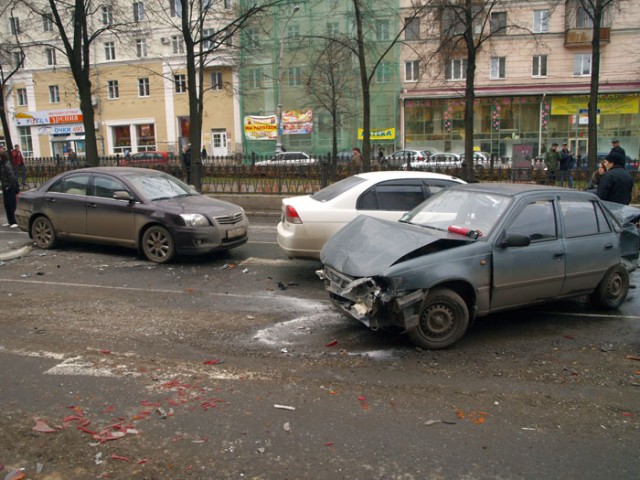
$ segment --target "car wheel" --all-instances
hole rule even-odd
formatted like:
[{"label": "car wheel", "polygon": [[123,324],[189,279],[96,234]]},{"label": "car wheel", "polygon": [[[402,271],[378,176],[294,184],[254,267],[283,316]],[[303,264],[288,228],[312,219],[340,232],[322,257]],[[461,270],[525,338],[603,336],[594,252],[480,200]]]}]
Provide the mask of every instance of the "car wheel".
[{"label": "car wheel", "polygon": [[157,263],[165,263],[171,261],[175,255],[175,247],[173,239],[167,229],[159,225],[155,225],[148,228],[144,233],[142,239],[142,250],[146,258],[151,261]]},{"label": "car wheel", "polygon": [[622,266],[616,266],[608,271],[596,289],[591,296],[591,300],[594,305],[609,310],[613,310],[619,308],[625,300],[629,289],[629,275],[626,269]]},{"label": "car wheel", "polygon": [[423,302],[418,326],[408,333],[410,340],[417,346],[428,349],[441,349],[450,346],[463,336],[469,325],[469,314],[467,305],[461,297],[453,291],[448,289],[436,289],[429,292]]},{"label": "car wheel", "polygon": [[51,221],[46,216],[39,216],[31,223],[31,236],[37,246],[43,249],[50,249],[55,247],[57,240],[55,230]]}]

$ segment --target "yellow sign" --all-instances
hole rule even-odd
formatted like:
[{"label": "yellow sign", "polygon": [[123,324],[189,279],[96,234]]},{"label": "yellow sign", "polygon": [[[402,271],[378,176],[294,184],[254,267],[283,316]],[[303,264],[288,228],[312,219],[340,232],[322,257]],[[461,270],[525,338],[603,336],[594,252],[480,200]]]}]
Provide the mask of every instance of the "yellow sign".
[{"label": "yellow sign", "polygon": [[[599,95],[598,106],[599,114],[638,114],[640,110],[640,96],[635,95],[611,94]],[[575,95],[573,96],[560,96],[551,98],[551,115],[574,115],[580,110],[586,110],[588,107],[589,95]]]},{"label": "yellow sign", "polygon": [[[372,129],[370,133],[370,140],[391,140],[395,139],[395,128],[391,128],[387,129]],[[358,129],[358,139],[363,141],[364,135],[364,129]]]}]

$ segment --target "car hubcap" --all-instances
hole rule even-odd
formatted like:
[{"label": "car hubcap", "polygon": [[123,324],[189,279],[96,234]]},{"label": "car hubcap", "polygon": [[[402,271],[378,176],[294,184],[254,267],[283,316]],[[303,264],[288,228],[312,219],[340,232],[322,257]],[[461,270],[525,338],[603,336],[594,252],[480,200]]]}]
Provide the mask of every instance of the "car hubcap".
[{"label": "car hubcap", "polygon": [[149,252],[153,255],[159,258],[163,258],[168,254],[169,248],[168,242],[166,237],[159,232],[151,232],[148,238],[147,243]]},{"label": "car hubcap", "polygon": [[51,235],[47,225],[42,222],[37,222],[34,229],[35,231],[35,236],[38,242],[42,245],[48,244],[51,238]]},{"label": "car hubcap", "polygon": [[616,274],[611,277],[609,282],[607,292],[608,290],[608,295],[609,299],[614,300],[620,297],[623,291],[623,286],[624,282],[621,276]]},{"label": "car hubcap", "polygon": [[455,316],[453,311],[445,305],[440,304],[430,306],[425,312],[423,319],[426,328],[425,331],[431,337],[435,337],[439,338],[448,334],[452,330],[455,323]]}]

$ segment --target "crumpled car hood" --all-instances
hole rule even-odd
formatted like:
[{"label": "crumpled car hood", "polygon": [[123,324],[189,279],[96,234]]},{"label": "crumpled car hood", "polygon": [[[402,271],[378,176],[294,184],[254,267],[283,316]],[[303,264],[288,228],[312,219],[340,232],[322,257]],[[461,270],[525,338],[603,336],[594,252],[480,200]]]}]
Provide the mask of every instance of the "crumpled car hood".
[{"label": "crumpled car hood", "polygon": [[400,260],[429,245],[435,245],[440,241],[444,248],[464,245],[475,241],[459,235],[422,228],[395,221],[384,220],[364,215],[360,215],[332,236],[321,250],[320,258],[322,263],[335,269],[344,274],[355,277],[359,277],[383,275],[388,268]]},{"label": "crumpled car hood", "polygon": [[624,223],[630,222],[635,223],[640,219],[640,209],[635,207],[607,201],[604,201],[605,206],[614,214]]}]

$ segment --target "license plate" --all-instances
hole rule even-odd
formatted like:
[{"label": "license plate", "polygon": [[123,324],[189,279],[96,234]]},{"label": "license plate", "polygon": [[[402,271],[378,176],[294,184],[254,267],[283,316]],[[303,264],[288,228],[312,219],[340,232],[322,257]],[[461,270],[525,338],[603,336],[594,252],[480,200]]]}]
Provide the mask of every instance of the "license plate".
[{"label": "license plate", "polygon": [[246,228],[244,227],[240,227],[232,229],[231,229],[227,231],[227,238],[230,239],[235,238],[242,237],[246,235]]}]

